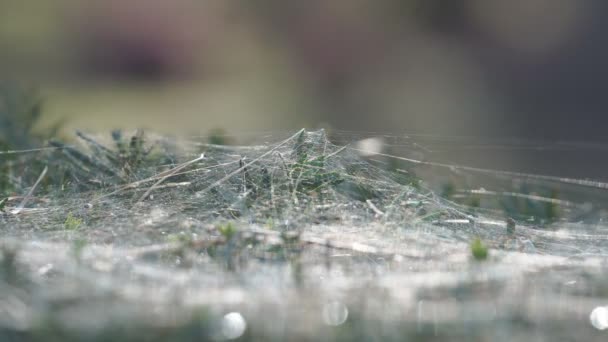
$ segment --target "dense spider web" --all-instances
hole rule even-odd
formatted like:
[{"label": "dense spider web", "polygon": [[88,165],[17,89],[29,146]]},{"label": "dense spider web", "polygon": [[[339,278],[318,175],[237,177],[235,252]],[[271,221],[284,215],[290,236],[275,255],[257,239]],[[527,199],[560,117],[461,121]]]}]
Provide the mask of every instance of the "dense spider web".
[{"label": "dense spider web", "polygon": [[[512,339],[526,340],[534,328],[563,337],[579,333],[581,321],[607,292],[600,270],[604,267],[608,237],[600,221],[588,225],[571,219],[588,208],[575,197],[565,199],[537,193],[506,191],[503,184],[517,179],[542,188],[554,182],[566,194],[587,186],[603,196],[601,182],[592,183],[571,179],[469,167],[429,160],[430,150],[409,138],[382,135],[382,151],[363,141],[365,134],[341,131],[333,132],[331,142],[324,130],[238,136],[249,143],[235,146],[228,136],[173,139],[136,133],[128,139],[116,132],[110,137],[81,134],[75,144],[51,143],[49,147],[13,153],[14,179],[19,179],[21,195],[8,197],[0,223],[3,236],[3,271],[1,311],[7,313],[0,321],[5,336],[47,334],[67,339],[116,337],[149,340],[160,330],[174,338],[230,338],[230,323],[223,314],[231,311],[240,312],[249,325],[244,337],[273,339],[325,337],[346,340],[368,336],[398,339],[405,335],[438,337],[455,334],[465,340],[491,333],[497,339],[513,329],[524,329]],[[443,198],[419,173],[432,168],[469,182]],[[522,218],[507,224],[508,209],[523,203],[531,216],[545,209],[559,210],[561,217],[548,217],[546,222]],[[478,237],[489,247],[489,259],[477,262],[471,257],[470,243]],[[586,321],[580,336],[593,338],[595,333]],[[472,201],[480,194],[498,201]],[[494,188],[479,188],[479,181]]]}]

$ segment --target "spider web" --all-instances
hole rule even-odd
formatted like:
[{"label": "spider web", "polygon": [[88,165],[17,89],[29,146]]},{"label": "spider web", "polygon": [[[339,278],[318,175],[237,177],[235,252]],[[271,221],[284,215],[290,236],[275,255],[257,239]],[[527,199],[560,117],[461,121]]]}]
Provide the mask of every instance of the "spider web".
[{"label": "spider web", "polygon": [[[348,340],[370,334],[390,339],[455,334],[465,341],[498,325],[506,331],[526,327],[517,339],[526,340],[535,328],[563,337],[581,330],[580,315],[587,315],[597,304],[593,296],[601,296],[604,278],[599,271],[605,261],[608,236],[600,223],[590,225],[571,220],[587,208],[573,195],[567,199],[504,190],[504,183],[520,180],[539,187],[558,184],[562,193],[581,193],[601,200],[603,183],[561,177],[468,167],[431,160],[429,145],[404,137],[382,135],[382,152],[360,143],[368,134],[340,131],[331,132],[302,130],[298,132],[238,135],[247,145],[225,145],[234,137],[222,136],[176,139],[135,133],[129,140],[114,132],[111,138],[81,134],[75,146],[53,141],[50,147],[12,153],[18,156],[11,165],[22,172],[22,196],[8,197],[0,223],[3,235],[2,282],[0,335],[49,336],[77,340],[82,338],[152,340],[162,331],[174,338],[228,339],[226,313],[233,311],[241,313],[249,325],[244,337],[273,339],[325,337]],[[558,210],[562,216],[547,223],[523,219],[507,224],[509,204],[524,203],[533,215],[537,208]],[[447,199],[420,177],[431,169],[437,175],[461,181]],[[489,260],[478,262],[472,258],[469,243],[478,237],[490,250]],[[563,301],[580,304],[576,309],[564,310]],[[34,162],[48,169],[48,175],[37,168],[27,169]],[[332,328],[351,321],[347,331]],[[480,195],[492,199],[473,203]],[[495,188],[479,188],[482,183]]]}]

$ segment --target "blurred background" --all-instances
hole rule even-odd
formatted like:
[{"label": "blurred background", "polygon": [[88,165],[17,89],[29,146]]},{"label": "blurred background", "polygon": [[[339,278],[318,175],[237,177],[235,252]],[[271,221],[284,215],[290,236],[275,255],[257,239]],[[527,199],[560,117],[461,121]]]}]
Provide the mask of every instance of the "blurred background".
[{"label": "blurred background", "polygon": [[[472,165],[580,177],[606,178],[596,153],[605,149],[606,82],[608,78],[608,46],[604,42],[608,23],[604,19],[608,3],[600,0],[478,0],[456,1],[430,0],[312,0],[308,1],[142,0],[76,1],[1,0],[0,5],[0,76],[37,86],[45,100],[45,118],[50,122],[65,117],[67,129],[78,128],[95,131],[140,127],[164,133],[199,134],[217,128],[238,132],[317,127],[437,137],[470,137],[473,145],[454,151],[444,147],[456,144],[453,140],[443,140],[444,153],[437,158]],[[512,147],[499,153],[485,142],[528,139],[547,142],[530,149],[550,153],[540,157]],[[577,147],[552,150],[549,144],[584,141],[589,159]]]}]

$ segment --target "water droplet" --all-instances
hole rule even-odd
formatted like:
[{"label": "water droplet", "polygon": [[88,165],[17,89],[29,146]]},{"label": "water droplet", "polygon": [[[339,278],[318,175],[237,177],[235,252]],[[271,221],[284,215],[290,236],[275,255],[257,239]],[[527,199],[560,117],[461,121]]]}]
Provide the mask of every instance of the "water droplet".
[{"label": "water droplet", "polygon": [[222,320],[221,327],[222,334],[224,338],[229,339],[234,339],[238,338],[244,334],[247,325],[245,320],[241,314],[237,312],[232,312],[225,315]]},{"label": "water droplet", "polygon": [[597,329],[600,330],[604,330],[608,328],[608,307],[597,307],[591,312],[590,317],[590,321],[593,326]]},{"label": "water droplet", "polygon": [[333,301],[324,305],[322,313],[323,319],[326,324],[332,326],[337,326],[343,324],[347,320],[348,314],[348,309],[345,305],[338,301]]}]

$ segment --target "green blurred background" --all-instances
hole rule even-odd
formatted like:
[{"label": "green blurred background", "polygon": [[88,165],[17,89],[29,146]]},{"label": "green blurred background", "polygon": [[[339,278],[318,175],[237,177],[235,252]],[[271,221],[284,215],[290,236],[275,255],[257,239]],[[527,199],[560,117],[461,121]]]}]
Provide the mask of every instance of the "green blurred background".
[{"label": "green blurred background", "polygon": [[76,1],[1,0],[0,5],[0,76],[39,87],[45,100],[46,119],[68,118],[66,129],[77,127],[97,131],[118,127],[143,127],[166,133],[202,133],[218,127],[231,131],[253,131],[303,127],[332,127],[345,130],[422,133],[440,136],[517,137],[557,140],[605,140],[603,125],[608,101],[604,93],[608,72],[608,49],[603,45],[605,27],[602,14],[608,7],[604,1],[550,0],[487,0],[453,1],[429,0],[313,0],[309,1],[137,0]]}]

